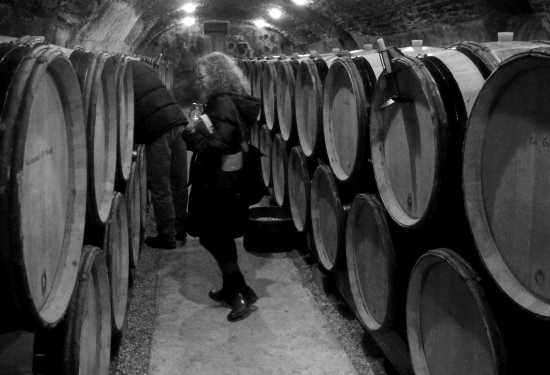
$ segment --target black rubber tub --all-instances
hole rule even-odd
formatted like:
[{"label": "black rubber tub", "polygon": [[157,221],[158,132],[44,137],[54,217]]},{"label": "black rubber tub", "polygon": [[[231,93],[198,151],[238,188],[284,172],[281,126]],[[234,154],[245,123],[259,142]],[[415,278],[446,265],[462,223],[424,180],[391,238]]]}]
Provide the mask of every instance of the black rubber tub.
[{"label": "black rubber tub", "polygon": [[295,228],[290,209],[276,206],[263,206],[259,207],[253,207],[249,209],[249,217],[243,240],[243,245],[246,250],[250,252],[279,252],[292,250],[296,246],[298,239],[298,233]]}]

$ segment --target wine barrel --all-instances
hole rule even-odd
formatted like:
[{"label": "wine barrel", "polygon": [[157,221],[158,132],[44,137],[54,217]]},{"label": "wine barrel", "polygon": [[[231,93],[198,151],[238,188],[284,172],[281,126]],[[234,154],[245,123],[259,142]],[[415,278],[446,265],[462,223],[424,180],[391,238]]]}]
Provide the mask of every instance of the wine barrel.
[{"label": "wine barrel", "polygon": [[529,42],[521,41],[500,41],[483,43],[468,41],[463,41],[450,46],[450,48],[455,48],[459,51],[469,56],[478,66],[483,73],[485,79],[506,59],[519,53],[526,52],[532,49],[547,46],[544,42],[540,41]]},{"label": "wine barrel", "polygon": [[250,137],[250,144],[258,148],[259,148],[259,144],[260,132],[261,128],[260,123],[256,121],[252,126],[251,128]]},{"label": "wine barrel", "polygon": [[271,166],[272,182],[275,201],[279,207],[284,207],[288,205],[288,183],[287,179],[288,165],[288,159],[287,146],[281,134],[277,134],[273,137],[273,141],[271,151]]},{"label": "wine barrel", "polygon": [[326,165],[319,165],[314,172],[311,184],[310,203],[311,214],[310,212],[312,229],[318,261],[323,268],[328,271],[335,271],[345,256],[345,222],[349,208],[349,204],[344,203],[346,198],[341,199],[341,195],[330,167]]},{"label": "wine barrel", "polygon": [[282,139],[286,142],[293,142],[297,139],[296,127],[295,104],[295,78],[299,63],[298,59],[284,60],[280,62],[277,72],[276,83],[276,92],[277,96],[276,103],[277,116],[279,124],[280,132]]},{"label": "wine barrel", "polygon": [[288,159],[288,170],[287,174],[288,186],[288,198],[293,220],[296,229],[300,234],[310,230],[310,202],[311,180],[316,165],[307,159],[299,145],[295,146],[290,151]]},{"label": "wine barrel", "polygon": [[134,140],[134,101],[133,78],[132,64],[129,63],[130,59],[124,55],[118,55],[116,59],[116,75],[115,79],[117,86],[117,107],[118,111],[117,126],[117,139],[118,137],[116,175],[117,181],[120,187],[119,191],[124,191],[123,187],[129,176],[131,165]]},{"label": "wine barrel", "polygon": [[353,183],[360,177],[372,178],[372,171],[366,160],[371,159],[368,138],[371,96],[377,78],[371,66],[364,57],[356,57],[352,58],[344,56],[334,62],[331,66],[325,81],[323,117],[323,127],[325,146],[329,162],[335,176],[339,181]]},{"label": "wine barrel", "polygon": [[506,354],[500,333],[494,319],[484,291],[478,281],[478,275],[466,261],[453,251],[446,249],[432,250],[419,258],[411,273],[406,301],[407,335],[413,368],[416,375],[448,375],[469,374],[473,375],[506,374]]},{"label": "wine barrel", "polygon": [[513,56],[501,64],[488,79],[478,96],[469,119],[464,145],[463,166],[462,172],[464,197],[468,219],[480,255],[491,275],[506,294],[524,309],[546,318],[550,317],[549,291],[546,285],[546,278],[550,273],[547,251],[550,234],[545,225],[550,214],[549,174],[550,124],[550,111],[545,94],[550,83],[550,48],[540,48]]},{"label": "wine barrel", "polygon": [[273,59],[266,61],[263,67],[261,80],[262,84],[262,91],[263,111],[265,119],[265,122],[269,130],[274,133],[279,131],[279,121],[277,115],[277,94],[276,90],[277,72],[278,67],[282,61]]},{"label": "wine barrel", "polygon": [[148,200],[147,175],[146,154],[145,145],[137,145],[137,168],[136,166],[137,171],[140,189],[140,202],[141,224],[140,228],[142,235],[144,234],[147,216]]},{"label": "wine barrel", "polygon": [[323,128],[323,94],[325,79],[328,72],[328,65],[324,59],[320,58],[302,60],[297,70],[296,79],[295,106],[296,126],[299,142],[306,158],[322,157],[326,154],[324,141]]},{"label": "wine barrel", "polygon": [[169,91],[173,92],[174,84],[174,65],[173,61],[168,61],[166,65],[166,87],[167,87]]},{"label": "wine barrel", "polygon": [[121,193],[115,193],[109,219],[104,232],[103,241],[103,249],[106,254],[107,264],[110,283],[112,312],[113,334],[120,334],[125,322],[129,283],[129,248],[127,207],[124,197]]},{"label": "wine barrel", "polygon": [[0,321],[10,329],[21,327],[30,330],[55,326],[64,315],[76,283],[84,233],[87,188],[86,133],[81,92],[76,74],[67,56],[57,48],[44,44],[0,43],[0,102],[2,106],[0,116],[2,140],[0,147],[0,262],[0,297],[2,301]]},{"label": "wine barrel", "polygon": [[452,142],[450,120],[436,83],[425,64],[417,59],[403,56],[393,60],[393,68],[402,96],[412,101],[405,103],[395,103],[389,106],[383,107],[388,98],[386,80],[382,77],[377,84],[372,107],[370,145],[376,181],[382,200],[392,218],[400,225],[406,227],[419,227],[429,220],[437,209],[437,204],[445,203],[440,194],[445,177],[453,172],[446,163],[454,152],[448,152]]},{"label": "wine barrel", "polygon": [[403,229],[392,221],[377,195],[361,193],[354,198],[349,211],[346,223],[346,257],[349,281],[353,303],[358,320],[371,332],[402,331],[405,327],[405,299],[409,274],[419,256],[428,250],[429,242],[424,238],[430,235]]},{"label": "wine barrel", "polygon": [[76,49],[70,55],[70,59],[77,74],[82,92],[86,126],[88,174],[87,220],[93,225],[100,226],[105,225],[109,215],[113,195],[116,166],[117,136],[117,116],[115,70],[115,59],[105,53],[94,53],[80,49]]},{"label": "wine barrel", "polygon": [[[138,168],[137,160],[132,163],[131,171],[126,188],[125,197],[127,212],[129,247],[129,263],[131,268],[137,267],[140,253],[141,216],[141,197],[140,172]],[[135,159],[137,159],[137,151],[136,155]]]},{"label": "wine barrel", "polygon": [[246,91],[248,95],[252,95],[252,68],[253,70],[252,64],[250,60],[241,60],[242,64],[242,70],[247,82],[246,89]]},{"label": "wine barrel", "polygon": [[259,149],[262,154],[261,159],[262,170],[263,180],[266,187],[270,187],[272,184],[272,171],[271,169],[272,165],[271,161],[272,149],[272,136],[270,130],[265,123],[260,129],[259,140]]},{"label": "wine barrel", "polygon": [[108,375],[110,368],[111,344],[111,306],[109,296],[109,280],[105,257],[104,253],[98,247],[85,246],[82,251],[82,256],[77,286],[73,295],[66,315],[61,324],[52,330],[42,330],[36,333],[34,340],[34,349],[33,374],[49,374],[72,375],[84,374],[91,375]]},{"label": "wine barrel", "polygon": [[[262,98],[262,76],[264,61],[258,60],[251,60],[251,86],[252,96],[253,96],[261,100]],[[261,120],[260,116],[261,116],[262,109],[257,120]]]}]

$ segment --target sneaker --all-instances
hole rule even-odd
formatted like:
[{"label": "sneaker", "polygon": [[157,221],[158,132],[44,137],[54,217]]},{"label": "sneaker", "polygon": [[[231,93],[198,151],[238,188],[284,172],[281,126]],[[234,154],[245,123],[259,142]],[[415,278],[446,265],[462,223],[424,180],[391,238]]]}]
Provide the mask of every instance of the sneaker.
[{"label": "sneaker", "polygon": [[170,250],[176,249],[176,242],[174,239],[170,240],[168,240],[158,237],[160,236],[157,236],[153,237],[147,237],[144,241],[146,245],[150,247],[155,248]]}]

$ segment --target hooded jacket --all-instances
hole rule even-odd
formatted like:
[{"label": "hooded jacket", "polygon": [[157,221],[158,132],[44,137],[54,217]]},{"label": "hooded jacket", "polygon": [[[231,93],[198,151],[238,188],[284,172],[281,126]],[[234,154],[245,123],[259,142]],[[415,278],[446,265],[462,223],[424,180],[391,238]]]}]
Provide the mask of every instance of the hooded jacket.
[{"label": "hooded jacket", "polygon": [[134,138],[136,143],[147,144],[153,141],[166,132],[175,127],[188,125],[188,122],[183,113],[182,109],[175,100],[170,92],[162,82],[158,76],[157,72],[147,64],[137,61],[132,61],[134,93],[134,109],[135,113],[134,122]]}]

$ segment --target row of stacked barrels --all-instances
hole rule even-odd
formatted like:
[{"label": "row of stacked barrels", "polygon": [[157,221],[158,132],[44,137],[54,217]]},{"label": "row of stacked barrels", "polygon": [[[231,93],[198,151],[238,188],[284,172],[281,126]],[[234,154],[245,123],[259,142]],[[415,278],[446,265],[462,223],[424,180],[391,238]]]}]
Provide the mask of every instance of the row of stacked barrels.
[{"label": "row of stacked barrels", "polygon": [[401,48],[367,45],[361,50],[239,61],[250,82],[250,94],[263,100],[263,110],[253,130],[251,143],[261,149],[264,180],[278,206],[290,206],[296,230],[309,236],[309,247],[323,270],[337,280],[344,280],[345,288],[339,288],[365,329],[375,335],[391,333],[401,337],[409,357],[399,373],[431,374],[525,374],[546,367],[550,312],[550,231],[548,225],[550,217],[550,41],[526,41],[500,40],[486,43],[464,41],[440,48],[418,45]]},{"label": "row of stacked barrels", "polygon": [[125,326],[130,282],[130,270],[137,265],[144,232],[147,208],[146,165],[144,145],[134,144],[134,109],[132,60],[127,55],[64,48],[46,43],[43,37],[0,37],[1,147],[0,188],[0,300],[0,332],[24,330],[34,333],[35,373],[76,374],[108,374],[111,352],[116,352]]}]

